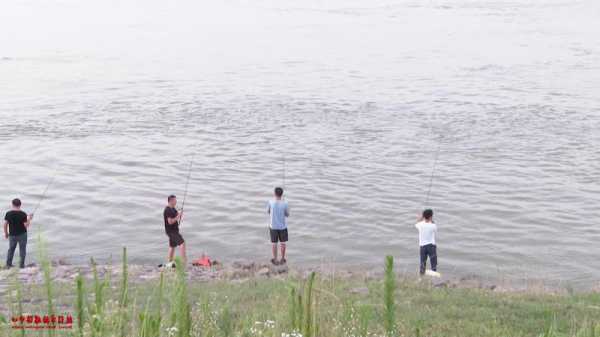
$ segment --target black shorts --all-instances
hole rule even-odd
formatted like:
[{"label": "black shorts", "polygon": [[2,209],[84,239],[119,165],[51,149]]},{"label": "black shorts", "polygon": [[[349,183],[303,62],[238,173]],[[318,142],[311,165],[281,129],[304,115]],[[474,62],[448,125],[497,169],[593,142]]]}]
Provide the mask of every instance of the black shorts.
[{"label": "black shorts", "polygon": [[287,228],[285,229],[270,229],[270,235],[271,241],[272,243],[283,242],[287,242],[288,240],[288,233]]},{"label": "black shorts", "polygon": [[183,238],[179,232],[168,232],[166,233],[169,238],[169,246],[171,247],[175,247],[179,246],[185,242]]}]

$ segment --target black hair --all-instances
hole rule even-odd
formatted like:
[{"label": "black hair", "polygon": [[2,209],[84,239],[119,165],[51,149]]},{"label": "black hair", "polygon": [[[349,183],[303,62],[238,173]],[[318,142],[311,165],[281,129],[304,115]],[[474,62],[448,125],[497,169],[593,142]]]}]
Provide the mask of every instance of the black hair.
[{"label": "black hair", "polygon": [[431,209],[425,209],[423,212],[423,218],[428,219],[426,220],[430,220],[433,216],[433,210]]},{"label": "black hair", "polygon": [[274,192],[277,197],[281,197],[283,194],[283,189],[280,187],[276,187],[274,190]]},{"label": "black hair", "polygon": [[17,198],[16,198],[12,200],[12,205],[15,207],[20,207],[21,205],[21,200]]},{"label": "black hair", "polygon": [[176,196],[174,195],[169,195],[167,200],[168,200],[169,203],[173,198],[176,198]]}]

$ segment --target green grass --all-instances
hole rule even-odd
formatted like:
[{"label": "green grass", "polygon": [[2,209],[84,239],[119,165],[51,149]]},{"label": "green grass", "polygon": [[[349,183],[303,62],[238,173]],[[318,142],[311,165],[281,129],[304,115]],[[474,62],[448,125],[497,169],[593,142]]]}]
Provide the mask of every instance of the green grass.
[{"label": "green grass", "polygon": [[[386,257],[384,279],[345,278],[336,280],[329,276],[312,273],[303,278],[251,279],[244,282],[214,281],[203,283],[188,283],[184,268],[165,271],[158,280],[134,284],[128,280],[126,251],[123,250],[122,277],[113,282],[109,275],[100,276],[93,260],[93,276],[89,281],[80,275],[71,284],[55,283],[49,278],[51,265],[42,263],[45,282],[37,287],[26,288],[14,281],[13,290],[6,298],[11,311],[7,317],[0,316],[0,336],[73,336],[96,336],[185,337],[189,336],[234,337],[260,336],[271,337],[286,337],[449,336],[466,337],[509,336],[600,337],[600,294],[593,293],[558,295],[553,294],[497,293],[486,290],[433,288],[426,282],[408,279],[397,279],[391,257]],[[74,316],[73,329],[66,331],[25,331],[10,329],[10,317],[21,312],[44,314],[51,310],[60,313],[66,311]],[[369,291],[352,291],[359,288]]]}]

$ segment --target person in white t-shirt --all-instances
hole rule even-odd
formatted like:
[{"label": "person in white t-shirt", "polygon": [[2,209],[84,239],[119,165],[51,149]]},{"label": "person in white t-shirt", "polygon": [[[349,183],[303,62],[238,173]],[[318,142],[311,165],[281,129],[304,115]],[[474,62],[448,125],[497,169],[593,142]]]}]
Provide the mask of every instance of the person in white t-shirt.
[{"label": "person in white t-shirt", "polygon": [[418,230],[419,234],[420,258],[420,273],[421,275],[425,274],[427,258],[429,257],[431,265],[431,269],[436,272],[437,268],[436,238],[437,230],[437,226],[433,221],[433,211],[430,209],[425,209],[415,226]]}]

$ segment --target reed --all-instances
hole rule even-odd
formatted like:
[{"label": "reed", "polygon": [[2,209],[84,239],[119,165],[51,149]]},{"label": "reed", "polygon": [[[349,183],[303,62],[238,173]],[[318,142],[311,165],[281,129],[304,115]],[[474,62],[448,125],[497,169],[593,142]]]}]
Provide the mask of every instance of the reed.
[{"label": "reed", "polygon": [[[38,252],[39,258],[41,264],[41,268],[43,276],[43,282],[45,294],[47,302],[47,312],[50,317],[56,315],[54,303],[53,286],[51,271],[51,262],[47,250],[46,244],[41,235],[41,233],[38,237],[39,248]],[[46,334],[50,337],[55,336],[55,331],[52,329],[48,329]]]},{"label": "reed", "polygon": [[218,318],[216,316],[216,312],[212,310],[211,305],[208,298],[204,298],[200,306],[200,319],[202,330],[200,336],[215,336],[218,334],[219,328],[217,324]]},{"label": "reed", "polygon": [[[16,274],[14,274],[14,281],[16,297],[17,307],[17,317],[21,317],[24,313],[23,306],[23,300],[22,287],[20,282]],[[23,336],[21,337],[25,336],[25,330],[22,329],[18,331],[18,335]]]},{"label": "reed", "polygon": [[373,314],[371,306],[363,305],[359,308],[359,312],[358,314],[359,318],[358,332],[358,336],[363,337],[368,337],[369,333],[370,322],[373,320]]},{"label": "reed", "polygon": [[139,314],[140,324],[140,328],[139,337],[156,337],[160,336],[160,324],[161,322],[159,317],[151,312],[151,304],[152,298],[148,298],[145,307],[144,312]]},{"label": "reed", "polygon": [[313,288],[315,280],[316,274],[315,272],[312,272],[309,277],[306,287],[305,294],[306,292],[304,310],[303,314],[304,322],[302,333],[304,337],[314,337],[315,320],[315,316],[313,314]]},{"label": "reed", "polygon": [[129,283],[128,276],[128,270],[127,251],[126,247],[123,247],[122,260],[122,276],[121,283],[120,298],[119,302],[121,307],[126,307],[128,303],[128,289],[129,291],[128,284]]},{"label": "reed", "polygon": [[86,306],[85,299],[86,299],[83,276],[81,275],[81,271],[79,271],[77,276],[75,280],[76,296],[75,309],[76,310],[75,319],[77,326],[77,332],[78,336],[83,337],[84,335],[84,330],[86,318],[85,311],[85,304]]},{"label": "reed", "polygon": [[593,323],[591,322],[588,329],[589,329],[587,334],[588,336],[589,337],[595,337],[600,336],[600,331],[597,330],[600,330],[600,325],[596,325],[596,323]]},{"label": "reed", "polygon": [[220,331],[219,337],[231,337],[233,334],[233,323],[232,314],[229,307],[225,306],[227,307],[224,307],[219,316],[218,322],[218,326]]},{"label": "reed", "polygon": [[93,258],[89,261],[92,267],[93,280],[94,292],[95,305],[93,308],[93,313],[96,315],[101,315],[104,303],[104,295],[103,297],[104,291],[104,284],[100,281],[97,268],[97,264]]},{"label": "reed", "polygon": [[176,260],[176,271],[175,294],[176,301],[175,302],[175,307],[171,309],[174,313],[175,321],[172,320],[173,326],[177,326],[177,337],[185,337],[189,336],[191,327],[191,318],[190,314],[191,310],[190,304],[188,299],[187,278],[185,270],[185,266],[179,256]]},{"label": "reed", "polygon": [[162,320],[162,303],[164,283],[164,272],[161,272],[158,286],[154,289],[152,297],[147,298],[146,304],[143,312],[139,314],[140,326],[138,335],[141,337],[159,337],[160,335]]},{"label": "reed", "polygon": [[288,312],[290,325],[293,331],[300,331],[300,320],[299,318],[301,309],[298,303],[301,302],[301,298],[299,298],[299,294],[297,294],[296,287],[290,287],[290,292],[288,300]]},{"label": "reed", "polygon": [[0,334],[1,332],[4,337],[4,335],[8,335],[8,329],[9,329],[8,325],[8,321],[6,317],[2,314],[0,314]]},{"label": "reed", "polygon": [[120,332],[120,337],[128,337],[127,324],[130,318],[129,310],[127,310],[128,304],[129,282],[128,277],[128,270],[127,251],[126,247],[123,247],[122,256],[122,268],[120,289],[119,302],[119,315],[117,319],[118,324],[118,328]]},{"label": "reed", "polygon": [[392,256],[387,256],[385,262],[384,290],[384,325],[387,337],[391,337],[395,336],[395,322],[396,318],[395,309],[395,296],[396,282],[394,268],[394,262]]},{"label": "reed", "polygon": [[314,337],[317,330],[317,324],[316,324],[318,317],[316,307],[315,297],[313,294],[314,287],[315,285],[316,273],[312,272],[309,277],[304,286],[302,292],[298,291],[296,287],[292,286],[290,288],[288,298],[288,322],[291,330],[300,333],[305,337]]},{"label": "reed", "polygon": [[107,284],[105,280],[101,280],[98,274],[97,265],[93,257],[90,261],[92,268],[93,277],[94,299],[94,305],[88,307],[88,310],[91,314],[91,326],[92,336],[104,336],[106,332],[105,327],[107,322],[104,314],[105,300],[105,288]]}]

